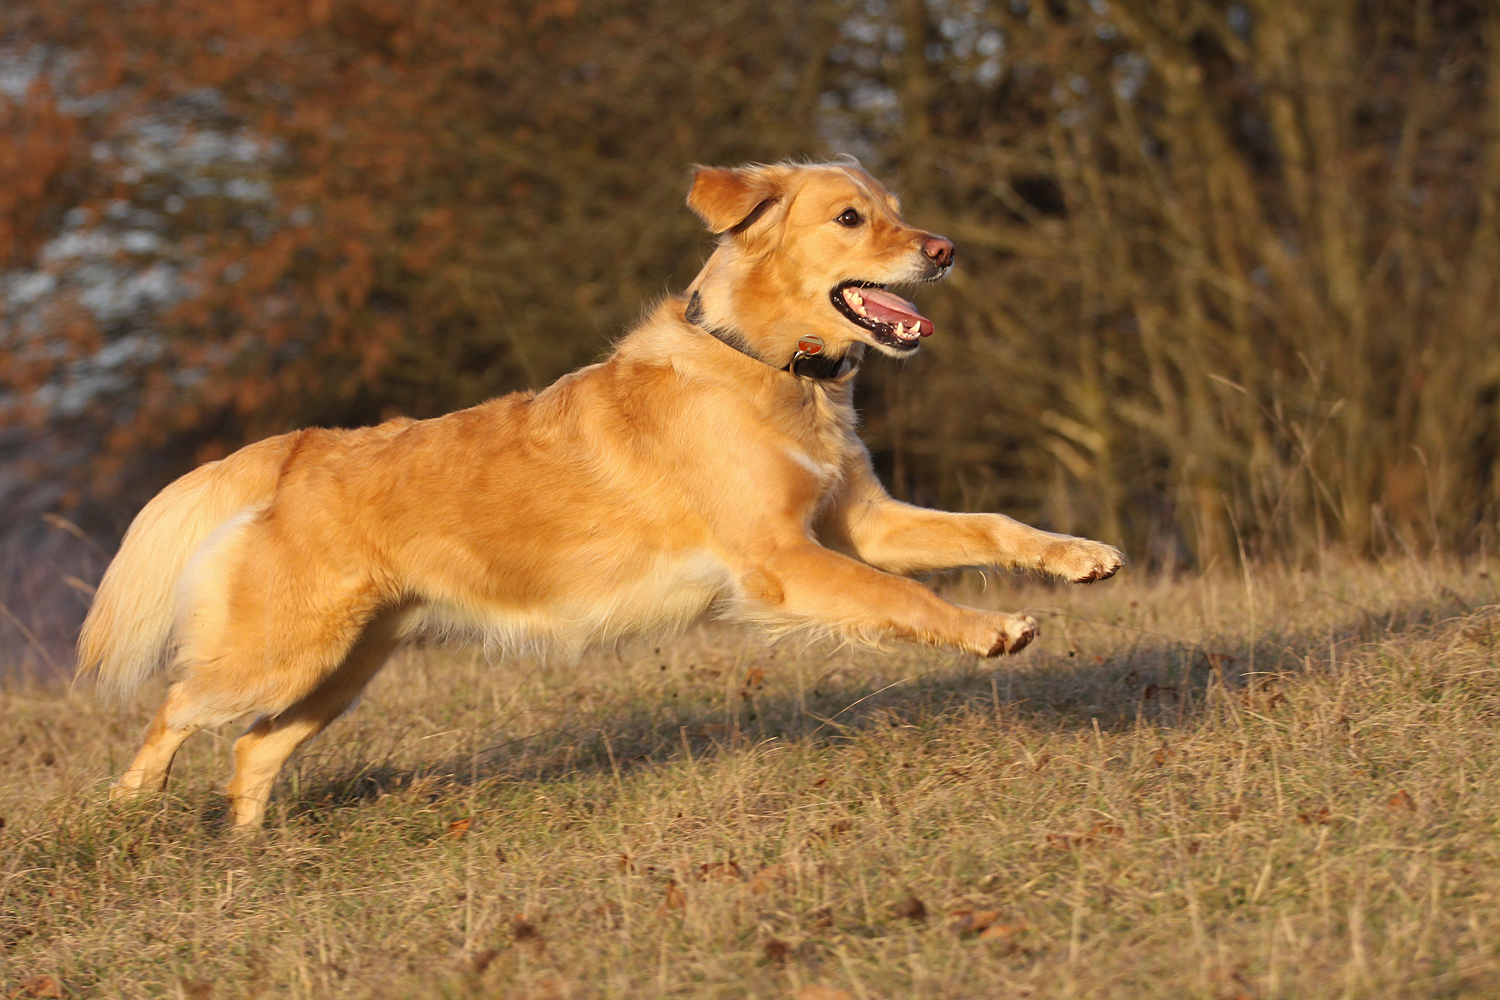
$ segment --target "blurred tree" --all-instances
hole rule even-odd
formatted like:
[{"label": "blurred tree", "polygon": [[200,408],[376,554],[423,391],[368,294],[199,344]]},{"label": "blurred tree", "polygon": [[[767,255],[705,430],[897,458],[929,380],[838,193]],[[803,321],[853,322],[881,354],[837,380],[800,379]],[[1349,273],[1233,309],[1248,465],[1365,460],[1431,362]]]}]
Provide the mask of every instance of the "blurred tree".
[{"label": "blurred tree", "polygon": [[[1399,545],[1472,546],[1500,511],[1500,216],[1500,10],[1480,1],[1250,0],[776,0],[719,4],[485,0],[319,0],[300,6],[257,0],[10,0],[0,14],[0,502],[16,521],[0,601],[49,609],[50,582],[73,576],[81,593],[102,562],[78,537],[115,535],[151,491],[192,464],[286,427],[435,414],[552,378],[593,358],[657,296],[688,281],[708,245],[682,205],[688,166],[852,151],[902,193],[911,220],[957,240],[960,265],[952,281],[919,294],[940,332],[910,365],[869,364],[860,389],[868,438],[895,493],[923,502],[1008,511],[1052,526],[1121,540],[1149,565],[1222,564],[1243,551],[1297,556],[1336,542],[1368,554]],[[39,513],[62,513],[85,526],[77,537],[42,525]]]}]

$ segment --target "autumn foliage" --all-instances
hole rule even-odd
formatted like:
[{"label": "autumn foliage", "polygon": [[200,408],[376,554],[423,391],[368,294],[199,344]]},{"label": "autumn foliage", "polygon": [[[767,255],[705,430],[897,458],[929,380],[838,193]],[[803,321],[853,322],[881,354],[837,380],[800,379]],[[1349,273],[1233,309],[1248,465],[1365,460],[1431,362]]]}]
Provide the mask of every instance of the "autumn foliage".
[{"label": "autumn foliage", "polygon": [[[895,493],[922,502],[996,510],[1122,542],[1142,566],[1222,565],[1250,553],[1301,556],[1333,543],[1366,554],[1414,546],[1471,547],[1488,537],[1500,502],[1500,341],[1493,323],[1500,291],[1500,13],[1476,2],[1002,2],[831,0],[711,6],[684,3],[337,0],[289,5],[258,0],[18,0],[0,13],[0,65],[28,83],[0,92],[0,418],[1,496],[20,515],[26,573],[36,575],[41,513],[63,514],[107,549],[144,497],[190,465],[286,427],[432,415],[552,378],[592,359],[659,294],[684,286],[707,245],[682,204],[687,166],[854,152],[901,193],[909,219],[958,243],[955,279],[919,295],[939,328],[922,357],[904,367],[873,363],[862,377],[865,432]],[[100,559],[61,558],[44,572],[89,578]]]}]

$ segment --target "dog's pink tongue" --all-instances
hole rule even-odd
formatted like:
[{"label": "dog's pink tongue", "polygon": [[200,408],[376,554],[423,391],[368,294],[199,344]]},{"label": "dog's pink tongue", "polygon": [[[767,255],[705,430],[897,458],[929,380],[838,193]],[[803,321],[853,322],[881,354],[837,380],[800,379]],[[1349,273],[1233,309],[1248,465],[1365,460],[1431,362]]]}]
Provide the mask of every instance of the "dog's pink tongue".
[{"label": "dog's pink tongue", "polygon": [[870,317],[882,322],[893,324],[903,323],[910,330],[916,330],[923,336],[930,336],[935,331],[932,321],[918,313],[914,304],[885,290],[873,288],[861,288],[859,293],[863,299],[865,309]]}]

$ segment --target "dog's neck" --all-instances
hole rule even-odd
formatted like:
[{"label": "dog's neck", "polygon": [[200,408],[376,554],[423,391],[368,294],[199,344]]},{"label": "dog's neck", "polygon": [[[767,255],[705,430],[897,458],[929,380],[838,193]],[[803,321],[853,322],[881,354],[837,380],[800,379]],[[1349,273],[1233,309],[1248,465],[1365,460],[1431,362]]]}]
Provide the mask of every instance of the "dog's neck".
[{"label": "dog's neck", "polygon": [[798,349],[785,366],[779,366],[765,358],[750,346],[742,334],[731,328],[716,327],[705,320],[701,291],[692,291],[684,312],[684,318],[690,323],[711,335],[726,345],[761,363],[803,379],[822,380],[839,379],[854,372],[859,368],[863,355],[862,351],[850,350],[841,356],[832,356],[824,353],[824,345],[820,338],[812,337],[799,341]]}]

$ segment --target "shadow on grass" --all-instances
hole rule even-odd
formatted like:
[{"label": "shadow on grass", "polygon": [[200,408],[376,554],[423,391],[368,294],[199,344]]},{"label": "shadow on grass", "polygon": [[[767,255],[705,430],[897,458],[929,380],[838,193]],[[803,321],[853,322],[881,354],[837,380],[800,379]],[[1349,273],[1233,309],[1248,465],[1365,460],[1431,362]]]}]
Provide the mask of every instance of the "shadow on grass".
[{"label": "shadow on grass", "polygon": [[1143,724],[1162,729],[1189,729],[1200,723],[1223,693],[1263,693],[1273,707],[1281,679],[1342,658],[1364,644],[1422,636],[1473,613],[1478,606],[1444,590],[1423,601],[1406,601],[1375,608],[1357,608],[1344,620],[1324,628],[1283,631],[1271,625],[1249,640],[1196,644],[1141,630],[1106,657],[1045,649],[1018,663],[974,660],[918,672],[890,684],[860,680],[857,662],[835,668],[801,697],[759,695],[748,684],[733,707],[707,697],[655,709],[602,714],[520,737],[495,736],[493,742],[416,767],[372,763],[290,787],[284,776],[277,793],[283,815],[294,821],[320,821],[390,793],[419,790],[434,799],[477,785],[553,783],[580,776],[626,773],[692,758],[727,755],[769,741],[835,746],[877,726],[912,726],[935,733],[955,718],[979,709],[1036,729],[1121,731]]}]

